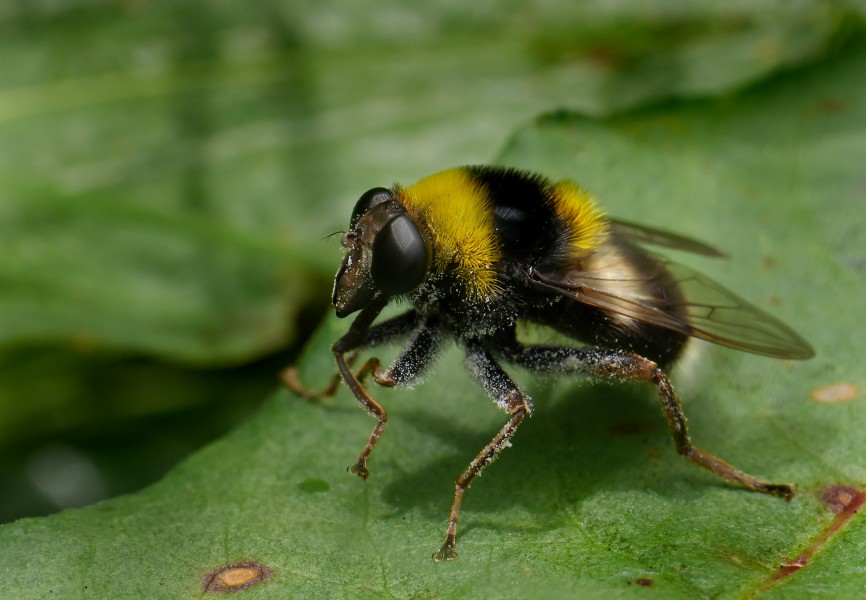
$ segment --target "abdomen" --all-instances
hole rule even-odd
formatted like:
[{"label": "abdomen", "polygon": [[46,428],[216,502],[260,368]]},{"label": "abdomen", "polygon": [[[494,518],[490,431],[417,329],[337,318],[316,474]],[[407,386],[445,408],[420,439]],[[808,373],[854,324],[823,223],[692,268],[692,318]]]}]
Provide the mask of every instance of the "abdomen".
[{"label": "abdomen", "polygon": [[[551,303],[545,303],[532,309],[527,316],[531,321],[545,325],[587,344],[620,349],[636,353],[657,363],[663,367],[673,362],[681,353],[688,339],[687,335],[661,326],[649,324],[636,316],[628,316],[608,308],[601,308],[580,300],[581,293],[578,288],[573,297],[563,296]],[[608,293],[615,298],[629,300],[632,315],[646,307],[678,316],[683,296],[677,283],[662,262],[633,244],[612,238],[579,265],[546,276],[559,278],[570,285],[589,286],[596,290]]]}]

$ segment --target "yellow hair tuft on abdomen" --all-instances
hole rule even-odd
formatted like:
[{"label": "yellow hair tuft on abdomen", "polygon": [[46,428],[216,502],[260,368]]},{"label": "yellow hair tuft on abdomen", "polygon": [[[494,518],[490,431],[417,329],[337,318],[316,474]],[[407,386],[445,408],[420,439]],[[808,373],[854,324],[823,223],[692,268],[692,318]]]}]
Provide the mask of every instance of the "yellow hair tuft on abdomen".
[{"label": "yellow hair tuft on abdomen", "polygon": [[605,240],[609,231],[609,223],[603,211],[599,209],[593,196],[571,180],[564,180],[555,183],[551,188],[553,207],[558,217],[568,224],[569,238],[568,242],[570,255],[575,258],[585,256],[598,248]]}]

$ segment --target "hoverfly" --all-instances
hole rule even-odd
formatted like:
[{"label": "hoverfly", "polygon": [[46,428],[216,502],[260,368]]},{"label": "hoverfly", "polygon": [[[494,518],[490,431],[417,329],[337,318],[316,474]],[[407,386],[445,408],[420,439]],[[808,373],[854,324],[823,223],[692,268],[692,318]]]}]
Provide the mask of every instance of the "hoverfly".
[{"label": "hoverfly", "polygon": [[[432,365],[446,339],[455,339],[464,350],[470,375],[508,416],[506,423],[459,476],[443,545],[433,559],[456,559],[456,533],[462,498],[470,483],[505,447],[533,405],[500,364],[505,362],[543,373],[643,382],[655,384],[678,453],[692,462],[746,488],[790,499],[796,490],[792,484],[766,482],[743,472],[692,444],[683,407],[666,373],[691,336],[740,350],[777,358],[806,359],[814,355],[811,345],[785,325],[698,272],[646,251],[644,245],[667,247],[709,256],[725,256],[715,248],[687,237],[605,217],[590,194],[571,181],[552,182],[540,175],[504,167],[469,166],[439,172],[409,187],[373,188],[359,198],[341,242],[347,252],[335,278],[332,302],[340,318],[360,311],[346,334],[332,345],[340,377],[377,423],[351,471],[366,480],[368,458],[387,424],[387,412],[361,384],[368,375],[384,387],[412,384]],[[581,343],[573,345],[526,345],[517,339],[517,321],[540,323]],[[347,357],[360,350],[402,340],[404,349],[387,369],[372,357],[355,374]],[[384,307],[399,298],[413,306],[406,313],[374,325]],[[290,368],[285,381],[298,393],[312,398],[333,392],[337,382],[319,395],[303,388]]]}]

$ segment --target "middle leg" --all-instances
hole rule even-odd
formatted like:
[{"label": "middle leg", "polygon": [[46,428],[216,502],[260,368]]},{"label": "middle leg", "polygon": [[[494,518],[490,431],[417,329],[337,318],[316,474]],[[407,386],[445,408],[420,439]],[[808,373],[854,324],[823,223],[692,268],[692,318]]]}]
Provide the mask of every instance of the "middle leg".
[{"label": "middle leg", "polygon": [[484,447],[461,475],[457,479],[455,485],[455,495],[444,542],[439,551],[432,556],[437,561],[456,559],[456,537],[458,520],[464,494],[474,478],[488,465],[495,460],[501,451],[509,445],[510,440],[525,416],[532,413],[532,406],[528,398],[518,387],[483,346],[475,342],[468,342],[467,347],[467,364],[474,379],[497,404],[510,415],[509,420],[489,443]]}]

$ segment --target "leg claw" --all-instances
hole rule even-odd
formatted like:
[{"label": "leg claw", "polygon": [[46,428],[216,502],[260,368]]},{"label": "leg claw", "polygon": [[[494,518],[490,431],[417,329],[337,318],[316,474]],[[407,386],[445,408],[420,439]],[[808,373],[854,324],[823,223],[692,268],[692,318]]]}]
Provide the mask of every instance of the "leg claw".
[{"label": "leg claw", "polygon": [[437,562],[454,560],[458,556],[453,543],[446,542],[440,549],[440,550],[432,555],[433,560]]},{"label": "leg claw", "polygon": [[759,490],[772,495],[781,497],[788,501],[792,499],[796,492],[796,487],[792,484],[767,484],[763,490]]},{"label": "leg claw", "polygon": [[351,473],[357,475],[364,480],[368,479],[369,475],[368,469],[366,467],[365,463],[359,462],[354,465],[350,466],[347,470]]}]

